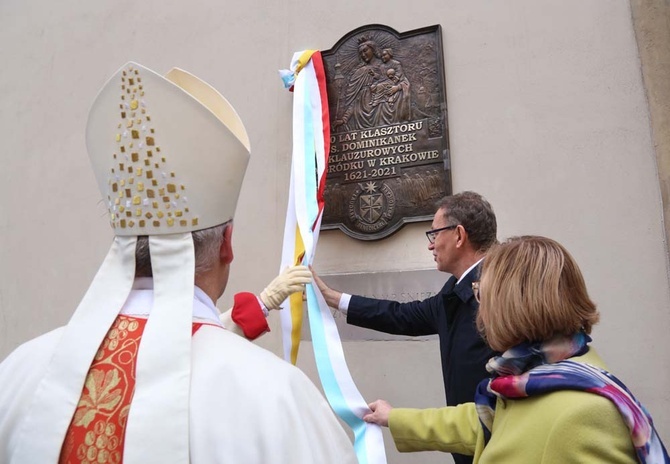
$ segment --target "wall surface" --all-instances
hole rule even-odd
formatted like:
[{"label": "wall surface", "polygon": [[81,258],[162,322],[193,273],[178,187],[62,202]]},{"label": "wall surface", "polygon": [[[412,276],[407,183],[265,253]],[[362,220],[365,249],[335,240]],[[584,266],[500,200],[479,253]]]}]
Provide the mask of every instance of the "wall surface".
[{"label": "wall surface", "polygon": [[[28,339],[67,322],[108,249],[112,236],[86,155],[83,135],[89,106],[105,80],[125,62],[132,59],[160,72],[178,66],[202,77],[228,97],[246,123],[252,145],[252,158],[240,197],[234,235],[236,257],[228,290],[218,306],[227,308],[235,291],[260,291],[278,271],[287,194],[290,147],[291,94],[283,90],[276,70],[287,67],[293,52],[307,48],[329,49],[342,35],[359,26],[378,22],[402,31],[439,23],[443,29],[454,190],[477,190],[491,201],[499,219],[499,238],[520,234],[542,234],[559,240],[574,254],[603,316],[593,335],[599,352],[653,414],[662,438],[670,442],[670,301],[661,198],[650,121],[629,3],[623,0],[510,0],[502,3],[479,0],[422,0],[403,2],[213,1],[35,1],[5,0],[0,3],[0,96],[0,130],[3,140],[0,162],[0,358]],[[395,405],[425,407],[443,405],[438,349],[435,341],[346,342],[344,348],[354,378],[366,399],[385,398]],[[316,266],[322,274],[434,268],[421,223],[408,226],[390,238],[376,243],[360,243],[334,230],[322,233]],[[389,463],[446,462],[442,454],[399,455],[387,434]],[[310,343],[303,343],[299,364],[318,385]],[[258,343],[280,354],[279,317],[272,315],[273,332]]]}]

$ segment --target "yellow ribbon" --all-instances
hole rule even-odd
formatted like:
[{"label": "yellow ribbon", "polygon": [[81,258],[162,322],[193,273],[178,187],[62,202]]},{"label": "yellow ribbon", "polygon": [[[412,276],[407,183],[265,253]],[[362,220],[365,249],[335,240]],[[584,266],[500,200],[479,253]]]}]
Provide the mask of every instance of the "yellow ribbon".
[{"label": "yellow ribbon", "polygon": [[[290,356],[292,365],[296,365],[298,352],[301,336],[303,317],[303,296],[302,292],[295,292],[289,298],[292,324],[291,333],[291,351]],[[305,251],[305,247],[300,232],[299,228],[296,224],[294,262],[297,265],[301,264]]]},{"label": "yellow ribbon", "polygon": [[298,60],[298,64],[294,73],[295,76],[299,75],[298,74],[307,64],[310,61],[311,57],[317,50],[305,50],[299,58]]}]

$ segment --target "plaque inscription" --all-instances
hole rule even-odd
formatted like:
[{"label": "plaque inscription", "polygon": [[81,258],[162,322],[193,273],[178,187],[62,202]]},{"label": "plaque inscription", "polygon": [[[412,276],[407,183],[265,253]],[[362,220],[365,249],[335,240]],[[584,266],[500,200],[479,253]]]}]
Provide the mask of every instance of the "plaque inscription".
[{"label": "plaque inscription", "polygon": [[368,25],[346,34],[332,49],[322,53],[326,70],[331,129],[329,161],[325,194],[326,201],[322,229],[339,228],[349,236],[364,240],[375,240],[389,236],[405,223],[432,219],[435,201],[451,193],[447,116],[440,25],[402,33],[382,25]]}]

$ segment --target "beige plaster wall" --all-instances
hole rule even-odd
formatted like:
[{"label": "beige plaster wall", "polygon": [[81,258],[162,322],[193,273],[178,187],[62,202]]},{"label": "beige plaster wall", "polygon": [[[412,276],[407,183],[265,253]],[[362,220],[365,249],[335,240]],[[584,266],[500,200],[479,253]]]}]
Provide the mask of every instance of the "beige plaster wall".
[{"label": "beige plaster wall", "polygon": [[[236,219],[235,260],[228,292],[219,306],[227,307],[235,290],[260,291],[278,270],[288,183],[291,95],[282,89],[276,70],[287,66],[293,52],[306,48],[329,48],[348,31],[365,24],[382,23],[403,31],[437,23],[443,26],[454,188],[480,191],[492,202],[499,218],[500,237],[525,233],[543,234],[559,240],[571,250],[582,267],[591,292],[602,312],[602,322],[594,332],[596,345],[611,367],[652,411],[663,439],[670,440],[670,341],[670,307],[661,199],[649,118],[629,3],[623,0],[513,0],[495,3],[482,0],[423,0],[404,2],[212,1],[35,1],[5,0],[0,3],[0,96],[0,133],[0,358],[25,340],[67,322],[110,245],[111,235],[85,152],[83,135],[88,108],[103,81],[126,60],[133,59],[159,71],[178,65],[209,81],[229,98],[247,125],[253,152]],[[367,400],[383,397],[400,406],[431,406],[444,404],[435,342],[348,342],[344,348],[354,377]],[[415,224],[382,242],[362,244],[333,231],[323,233],[316,265],[322,273],[433,268],[423,232],[429,224]],[[435,453],[401,457],[388,438],[389,463],[445,462],[445,456]],[[273,332],[259,343],[277,353],[281,351],[278,318],[272,315]],[[309,344],[304,343],[299,364],[317,381]]]}]

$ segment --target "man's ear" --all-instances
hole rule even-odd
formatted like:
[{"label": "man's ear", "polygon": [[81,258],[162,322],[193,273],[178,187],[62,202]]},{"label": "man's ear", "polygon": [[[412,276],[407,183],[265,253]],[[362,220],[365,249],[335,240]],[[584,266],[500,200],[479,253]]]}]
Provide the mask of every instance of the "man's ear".
[{"label": "man's ear", "polygon": [[220,256],[220,260],[226,264],[230,264],[234,258],[232,244],[232,239],[233,225],[231,224],[225,228],[223,235],[223,239],[219,250]]},{"label": "man's ear", "polygon": [[468,236],[467,232],[463,226],[459,224],[456,228],[457,238],[457,242],[456,246],[461,247],[465,245],[467,241]]}]

